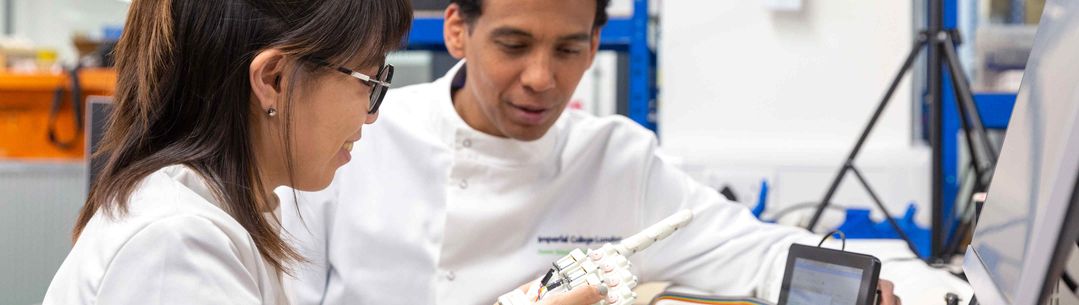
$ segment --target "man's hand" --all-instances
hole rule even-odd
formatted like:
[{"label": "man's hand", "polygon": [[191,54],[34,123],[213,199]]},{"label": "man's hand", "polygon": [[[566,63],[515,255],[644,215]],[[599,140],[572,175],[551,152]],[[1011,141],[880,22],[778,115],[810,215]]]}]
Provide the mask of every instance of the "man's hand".
[{"label": "man's hand", "polygon": [[[585,285],[563,293],[551,293],[533,305],[592,305],[597,303],[604,299],[608,292],[608,287],[604,285],[595,286]],[[517,290],[501,297],[499,302],[494,305],[509,305],[532,304],[532,301],[535,296],[535,289],[539,282],[538,280],[522,286]]]},{"label": "man's hand", "polygon": [[878,283],[878,290],[880,294],[879,305],[901,305],[902,302],[899,296],[895,295],[894,290],[894,283],[887,280],[881,279]]},{"label": "man's hand", "polygon": [[598,303],[605,297],[606,292],[606,286],[582,286],[569,291],[569,292],[548,296],[541,300],[537,305],[590,305]]}]

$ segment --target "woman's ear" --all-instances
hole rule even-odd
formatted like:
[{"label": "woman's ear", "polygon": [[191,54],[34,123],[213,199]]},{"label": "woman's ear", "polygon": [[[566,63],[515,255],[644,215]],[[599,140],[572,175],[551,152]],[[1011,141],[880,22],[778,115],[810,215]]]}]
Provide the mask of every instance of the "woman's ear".
[{"label": "woman's ear", "polygon": [[445,11],[444,22],[444,40],[448,53],[456,59],[462,59],[465,55],[465,40],[470,26],[461,14],[459,6],[455,3],[449,5]]},{"label": "woman's ear", "polygon": [[285,56],[279,49],[269,49],[261,52],[255,56],[250,66],[249,75],[253,96],[257,101],[259,107],[264,111],[278,108],[276,104],[280,99],[283,94],[281,83],[285,64]]}]

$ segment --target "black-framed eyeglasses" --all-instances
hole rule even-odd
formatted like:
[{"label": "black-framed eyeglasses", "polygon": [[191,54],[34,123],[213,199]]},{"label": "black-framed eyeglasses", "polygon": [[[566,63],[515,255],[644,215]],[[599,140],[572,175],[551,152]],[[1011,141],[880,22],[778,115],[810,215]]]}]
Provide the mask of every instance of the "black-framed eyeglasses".
[{"label": "black-framed eyeglasses", "polygon": [[393,65],[387,64],[379,69],[375,77],[372,77],[345,67],[338,66],[334,66],[324,62],[319,62],[321,65],[332,68],[337,71],[343,73],[359,80],[365,84],[371,87],[371,93],[368,106],[368,114],[373,114],[377,112],[388,90],[391,85],[394,69]]}]

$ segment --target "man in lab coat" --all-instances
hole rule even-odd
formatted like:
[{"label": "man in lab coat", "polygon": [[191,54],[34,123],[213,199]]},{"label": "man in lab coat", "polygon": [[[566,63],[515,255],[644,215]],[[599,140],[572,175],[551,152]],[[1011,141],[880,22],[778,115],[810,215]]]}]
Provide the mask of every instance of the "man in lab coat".
[{"label": "man in lab coat", "polygon": [[554,260],[574,248],[595,248],[631,235],[681,209],[695,209],[695,219],[685,228],[630,259],[641,282],[667,281],[721,295],[778,298],[786,254],[790,243],[816,243],[820,238],[801,229],[758,222],[745,207],[724,200],[714,190],[698,183],[659,156],[655,134],[620,116],[598,118],[565,107],[598,49],[600,28],[606,22],[606,0],[452,0],[445,12],[445,41],[449,53],[462,61],[437,81],[389,91],[378,123],[365,129],[364,140],[352,153],[356,161],[342,168],[329,190],[299,195],[299,212],[283,210],[283,222],[311,263],[293,271],[297,278],[286,283],[295,304],[492,304],[497,297],[542,274]]}]

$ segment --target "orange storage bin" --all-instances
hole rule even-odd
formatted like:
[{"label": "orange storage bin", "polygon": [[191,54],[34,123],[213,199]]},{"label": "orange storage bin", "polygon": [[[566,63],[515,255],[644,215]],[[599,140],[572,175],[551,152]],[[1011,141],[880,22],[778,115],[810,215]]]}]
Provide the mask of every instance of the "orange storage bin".
[{"label": "orange storage bin", "polygon": [[[81,100],[72,106],[72,83],[69,77],[63,74],[14,74],[0,71],[0,160],[66,159],[71,160],[83,160],[85,156],[85,128],[79,127],[83,120],[76,117],[77,113],[85,117],[85,100],[88,95],[112,95],[115,89],[116,77],[114,70],[104,69],[82,69],[78,75],[81,89]],[[54,96],[57,88],[63,88],[63,96],[58,108],[54,111]],[[50,126],[54,134],[50,140]],[[73,107],[80,107],[78,113]],[[50,115],[54,120],[50,125]]]}]

